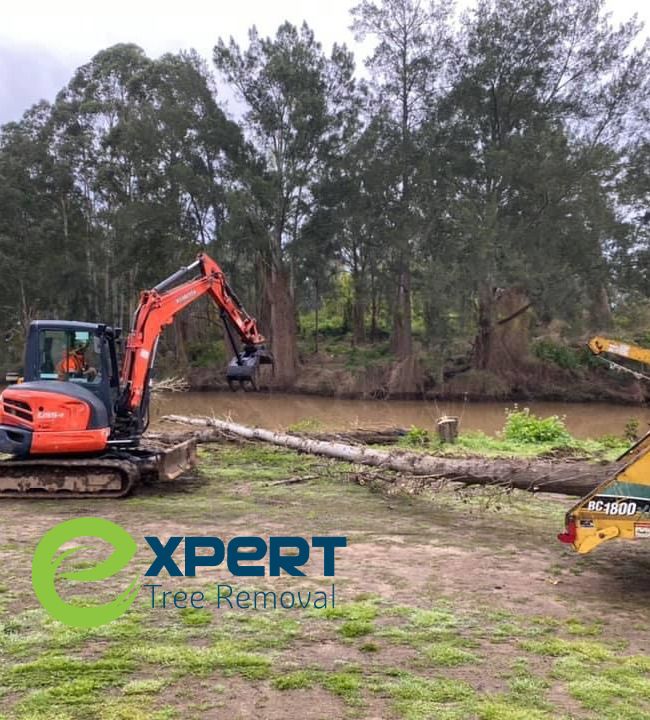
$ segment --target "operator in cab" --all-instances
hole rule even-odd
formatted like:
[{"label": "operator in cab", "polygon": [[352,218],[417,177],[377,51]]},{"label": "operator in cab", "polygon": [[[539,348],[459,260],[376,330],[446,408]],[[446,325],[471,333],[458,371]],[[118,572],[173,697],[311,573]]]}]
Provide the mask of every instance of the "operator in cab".
[{"label": "operator in cab", "polygon": [[64,380],[68,377],[85,378],[90,381],[94,380],[97,375],[97,370],[88,365],[85,355],[88,345],[84,343],[77,342],[73,348],[65,351],[62,359],[57,366],[57,371],[60,380]]}]

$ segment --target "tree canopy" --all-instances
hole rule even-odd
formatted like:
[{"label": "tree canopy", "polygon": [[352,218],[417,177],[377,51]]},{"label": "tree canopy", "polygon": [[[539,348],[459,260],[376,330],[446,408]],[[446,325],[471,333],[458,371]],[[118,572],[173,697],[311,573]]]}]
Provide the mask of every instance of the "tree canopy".
[{"label": "tree canopy", "polygon": [[[251,27],[246,45],[216,37],[212,65],[192,50],[151,59],[138,46],[123,44],[102,50],[77,71],[51,104],[43,101],[0,130],[0,330],[13,339],[5,356],[15,359],[22,331],[36,317],[96,320],[127,327],[139,293],[207,249],[223,266],[272,341],[280,386],[292,385],[303,353],[319,349],[318,334],[333,332],[332,315],[352,348],[385,343],[397,363],[462,350],[476,369],[497,370],[527,353],[503,338],[525,314],[542,330],[559,320],[579,334],[606,327],[616,307],[649,295],[650,189],[650,55],[635,18],[615,27],[600,0],[481,0],[461,14],[452,14],[448,4],[418,0],[364,0],[350,11],[355,36],[375,43],[360,73],[351,50],[337,43],[327,53],[308,26],[283,23],[271,38]],[[195,343],[214,343],[213,312],[199,307],[181,322],[175,337],[177,363],[193,362]],[[238,117],[229,116],[218,97],[219,85],[228,84],[237,96]],[[399,387],[413,392],[422,377],[415,364]]]}]

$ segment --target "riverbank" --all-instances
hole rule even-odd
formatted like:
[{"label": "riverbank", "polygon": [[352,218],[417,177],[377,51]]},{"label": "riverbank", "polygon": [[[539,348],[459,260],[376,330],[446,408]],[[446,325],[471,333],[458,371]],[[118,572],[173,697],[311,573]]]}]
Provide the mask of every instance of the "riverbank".
[{"label": "riverbank", "polygon": [[[432,373],[423,370],[417,393],[404,393],[400,387],[398,367],[384,358],[352,363],[347,359],[325,354],[304,356],[293,387],[281,391],[300,394],[349,399],[371,399],[451,401],[461,400],[526,402],[532,401],[591,402],[609,402],[626,405],[642,405],[650,399],[650,389],[641,381],[625,373],[616,373],[603,366],[568,369],[549,363],[533,360],[517,370],[505,370],[499,374],[472,369],[446,372],[442,381],[436,380]],[[186,376],[191,389],[199,391],[215,391],[227,389],[222,367],[210,368],[191,368]],[[272,368],[261,367],[259,382],[261,388],[275,389]]]}]

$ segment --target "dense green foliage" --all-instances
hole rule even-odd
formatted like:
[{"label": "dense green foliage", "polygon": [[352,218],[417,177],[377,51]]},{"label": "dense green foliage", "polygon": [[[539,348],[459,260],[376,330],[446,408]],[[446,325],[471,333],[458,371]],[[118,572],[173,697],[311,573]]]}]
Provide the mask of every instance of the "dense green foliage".
[{"label": "dense green foliage", "polygon": [[[153,285],[204,249],[217,259],[271,340],[278,360],[277,382],[290,386],[295,375],[301,331],[308,350],[319,350],[319,337],[338,334],[355,348],[377,342],[399,360],[419,355],[433,368],[448,354],[466,354],[475,369],[494,371],[528,357],[528,332],[533,321],[542,334],[554,322],[574,336],[608,325],[612,307],[637,306],[650,292],[647,268],[648,245],[650,62],[635,19],[615,28],[604,13],[602,0],[480,0],[464,14],[452,16],[445,3],[420,4],[414,0],[365,0],[352,10],[351,21],[357,36],[374,41],[366,80],[358,80],[352,51],[337,44],[326,54],[309,27],[283,23],[274,37],[262,38],[253,27],[246,47],[216,37],[213,61],[219,82],[228,83],[241,102],[241,118],[229,118],[220,105],[211,68],[193,50],[152,59],[133,44],[104,49],[79,69],[51,104],[42,101],[0,131],[0,330],[11,339],[3,364],[17,360],[24,329],[32,319],[45,316],[106,321],[128,328],[140,289]],[[167,344],[175,363],[206,365],[222,353],[215,309],[201,304],[180,320]],[[536,356],[570,370],[584,363],[582,356],[538,343]],[[413,369],[399,388],[415,389],[419,377]],[[521,341],[502,343],[502,334],[512,331]]]},{"label": "dense green foliage", "polygon": [[636,440],[640,421],[630,417],[621,436],[609,435],[595,439],[581,440],[571,435],[566,427],[564,419],[557,416],[538,417],[527,408],[520,409],[516,406],[507,410],[503,429],[495,435],[488,435],[481,431],[462,431],[454,443],[443,443],[438,436],[426,429],[413,426],[399,441],[400,446],[453,456],[520,457],[551,457],[559,453],[563,456],[571,456],[582,459],[606,460],[613,461],[629,448],[630,444]]},{"label": "dense green foliage", "polygon": [[567,430],[563,419],[558,416],[551,416],[544,418],[539,418],[527,408],[520,410],[516,408],[507,412],[507,417],[503,433],[507,440],[523,443],[539,443],[552,442],[557,444],[568,443],[572,440]]}]

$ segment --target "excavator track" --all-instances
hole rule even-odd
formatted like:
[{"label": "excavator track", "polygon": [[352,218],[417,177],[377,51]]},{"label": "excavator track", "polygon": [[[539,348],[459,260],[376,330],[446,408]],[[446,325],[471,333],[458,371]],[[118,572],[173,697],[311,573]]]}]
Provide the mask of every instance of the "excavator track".
[{"label": "excavator track", "polygon": [[126,496],[141,482],[154,481],[175,481],[196,464],[196,439],[179,439],[165,442],[155,439],[146,439],[140,448],[129,451],[115,451],[96,457],[82,457],[70,458],[54,457],[38,459],[8,459],[0,462],[0,498],[58,498],[62,499],[87,498],[118,498]]},{"label": "excavator track", "polygon": [[0,497],[61,498],[117,498],[128,495],[140,477],[140,471],[137,464],[129,460],[106,457],[99,458],[6,460],[0,464]]}]

